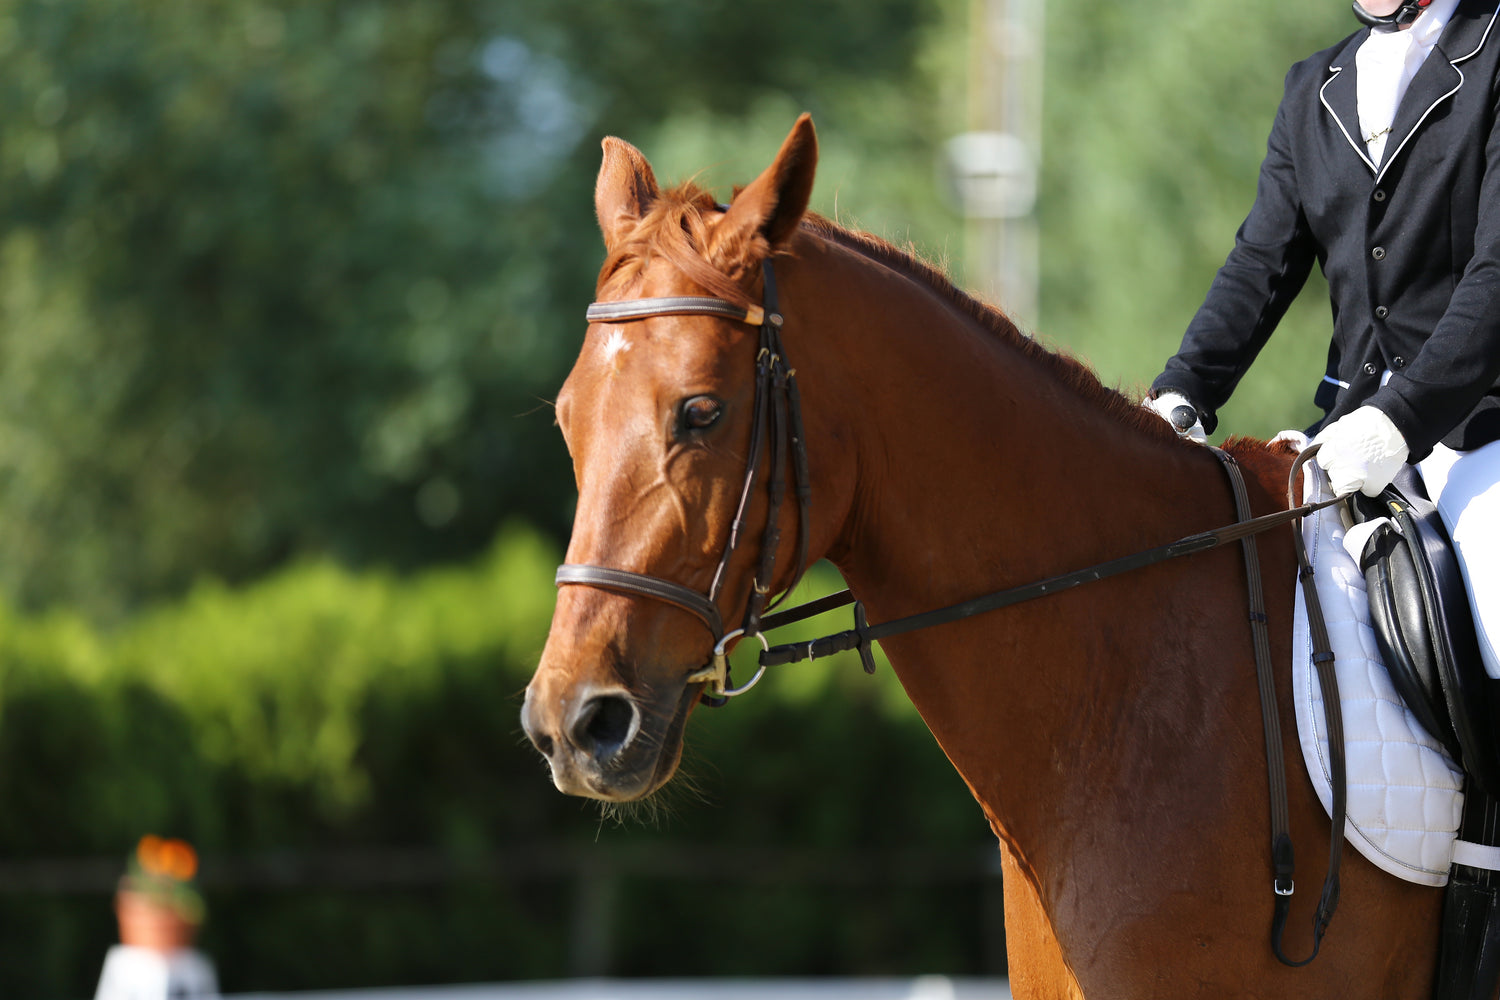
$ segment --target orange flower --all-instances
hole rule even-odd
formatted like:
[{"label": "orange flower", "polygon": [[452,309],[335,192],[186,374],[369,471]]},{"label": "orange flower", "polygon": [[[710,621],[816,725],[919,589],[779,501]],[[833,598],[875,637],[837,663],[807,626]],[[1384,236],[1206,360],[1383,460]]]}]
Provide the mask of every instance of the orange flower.
[{"label": "orange flower", "polygon": [[187,881],[195,876],[198,864],[196,853],[187,842],[177,839],[166,839],[152,835],[145,835],[137,846],[137,860],[142,870],[149,875]]},{"label": "orange flower", "polygon": [[167,840],[162,847],[162,865],[165,874],[180,881],[187,881],[192,879],[196,873],[198,864],[196,853],[187,842],[180,840]]},{"label": "orange flower", "polygon": [[136,855],[139,866],[147,874],[155,875],[160,873],[159,860],[162,838],[149,834],[142,837],[138,844]]}]

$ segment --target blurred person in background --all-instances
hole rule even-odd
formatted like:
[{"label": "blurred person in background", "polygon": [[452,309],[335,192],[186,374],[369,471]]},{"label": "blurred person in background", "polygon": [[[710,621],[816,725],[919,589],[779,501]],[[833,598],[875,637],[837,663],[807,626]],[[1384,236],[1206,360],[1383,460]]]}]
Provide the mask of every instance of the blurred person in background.
[{"label": "blurred person in background", "polygon": [[121,941],[108,951],[94,1000],[216,1000],[219,996],[216,975],[212,962],[192,947],[205,916],[204,902],[193,882],[197,869],[197,857],[191,846],[183,841],[149,835],[141,839],[116,892],[115,903]]},{"label": "blurred person in background", "polygon": [[1154,381],[1145,404],[1199,442],[1215,429],[1217,415],[1318,262],[1328,281],[1334,321],[1326,371],[1314,397],[1326,416],[1317,424],[1318,462],[1336,495],[1379,495],[1407,462],[1416,466],[1462,561],[1487,673],[1500,679],[1500,324],[1500,131],[1496,122],[1496,96],[1500,91],[1500,41],[1496,0],[1360,0],[1352,5],[1362,29],[1291,67],[1273,124],[1253,206],[1173,357]]}]

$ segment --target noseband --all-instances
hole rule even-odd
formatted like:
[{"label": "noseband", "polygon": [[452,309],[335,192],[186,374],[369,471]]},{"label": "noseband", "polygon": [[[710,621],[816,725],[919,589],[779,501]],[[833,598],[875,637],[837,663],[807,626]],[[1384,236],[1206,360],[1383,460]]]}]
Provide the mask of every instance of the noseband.
[{"label": "noseband", "polygon": [[[774,270],[769,257],[762,265],[764,290],[761,304],[744,307],[722,299],[700,296],[655,297],[590,304],[585,315],[590,323],[620,323],[673,315],[715,316],[759,327],[750,450],[741,493],[730,533],[707,594],[674,582],[629,570],[586,564],[564,564],[557,569],[556,585],[583,585],[656,599],[696,615],[714,636],[712,662],[688,676],[686,683],[705,683],[704,702],[716,706],[752,687],[766,671],[764,663],[750,681],[738,689],[729,687],[727,648],[740,637],[757,637],[765,648],[768,644],[761,630],[761,617],[769,608],[780,535],[779,514],[787,489],[786,464],[792,465],[798,509],[797,563],[793,583],[802,576],[807,564],[809,480],[799,393],[794,370],[788,367],[780,337],[784,317],[778,312]],[[718,603],[728,565],[743,539],[746,520],[759,478],[762,453],[768,450],[768,504],[758,566],[740,628],[725,632]]]}]

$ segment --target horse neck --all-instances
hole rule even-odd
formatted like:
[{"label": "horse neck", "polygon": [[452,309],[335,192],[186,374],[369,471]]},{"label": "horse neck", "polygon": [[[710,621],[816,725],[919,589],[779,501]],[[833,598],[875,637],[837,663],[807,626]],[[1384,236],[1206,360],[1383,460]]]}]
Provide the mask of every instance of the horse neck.
[{"label": "horse neck", "polygon": [[[819,357],[802,361],[809,411],[838,400],[824,430],[857,444],[851,466],[830,460],[854,485],[841,495],[841,522],[828,552],[876,624],[1149,548],[1233,520],[1229,488],[1210,453],[1133,423],[1098,390],[1080,389],[1060,366],[981,325],[919,281],[827,249],[816,283],[799,273],[828,315],[817,319]],[[1062,845],[1088,799],[1111,787],[1143,788],[1183,765],[1183,747],[1227,738],[1202,704],[1253,698],[1253,666],[1242,678],[1194,671],[1222,635],[1167,626],[1238,604],[1234,620],[1244,622],[1238,551],[1199,557],[1191,568],[1154,568],[952,625],[885,640],[886,653],[918,710],[985,808],[997,831],[1034,859],[1027,837]],[[826,364],[839,374],[815,389],[814,374]],[[1080,839],[1098,833],[1074,827]]]},{"label": "horse neck", "polygon": [[[819,242],[799,256],[817,259],[782,279],[789,287],[789,342],[813,419],[822,419],[827,435],[854,451],[814,457],[814,467],[836,470],[819,494],[838,496],[838,523],[827,546],[829,557],[877,600],[901,614],[930,607],[933,598],[969,596],[972,582],[996,583],[997,574],[1017,582],[1099,561],[1134,541],[1146,548],[1185,534],[1183,516],[1215,504],[1216,524],[1229,516],[1227,487],[1208,454],[1131,420],[1121,397],[1104,389],[1080,366],[1045,353],[1019,334],[989,330],[936,288],[848,249]],[[826,314],[802,322],[802,303]],[[797,326],[817,331],[815,337],[798,337]]]}]

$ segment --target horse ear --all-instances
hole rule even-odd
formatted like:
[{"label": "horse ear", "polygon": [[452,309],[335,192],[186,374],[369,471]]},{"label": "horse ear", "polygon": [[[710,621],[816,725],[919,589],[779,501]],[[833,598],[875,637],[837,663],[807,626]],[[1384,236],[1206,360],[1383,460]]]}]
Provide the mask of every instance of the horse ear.
[{"label": "horse ear", "polygon": [[607,249],[612,249],[629,229],[643,216],[657,197],[659,190],[653,171],[643,154],[630,144],[613,136],[602,140],[603,159],[596,183],[595,198],[596,213]]},{"label": "horse ear", "polygon": [[806,211],[813,184],[817,160],[817,141],[810,114],[800,116],[783,143],[775,159],[758,178],[738,193],[714,232],[712,257],[721,264],[747,261],[758,237],[764,239],[772,251],[790,238]]}]

